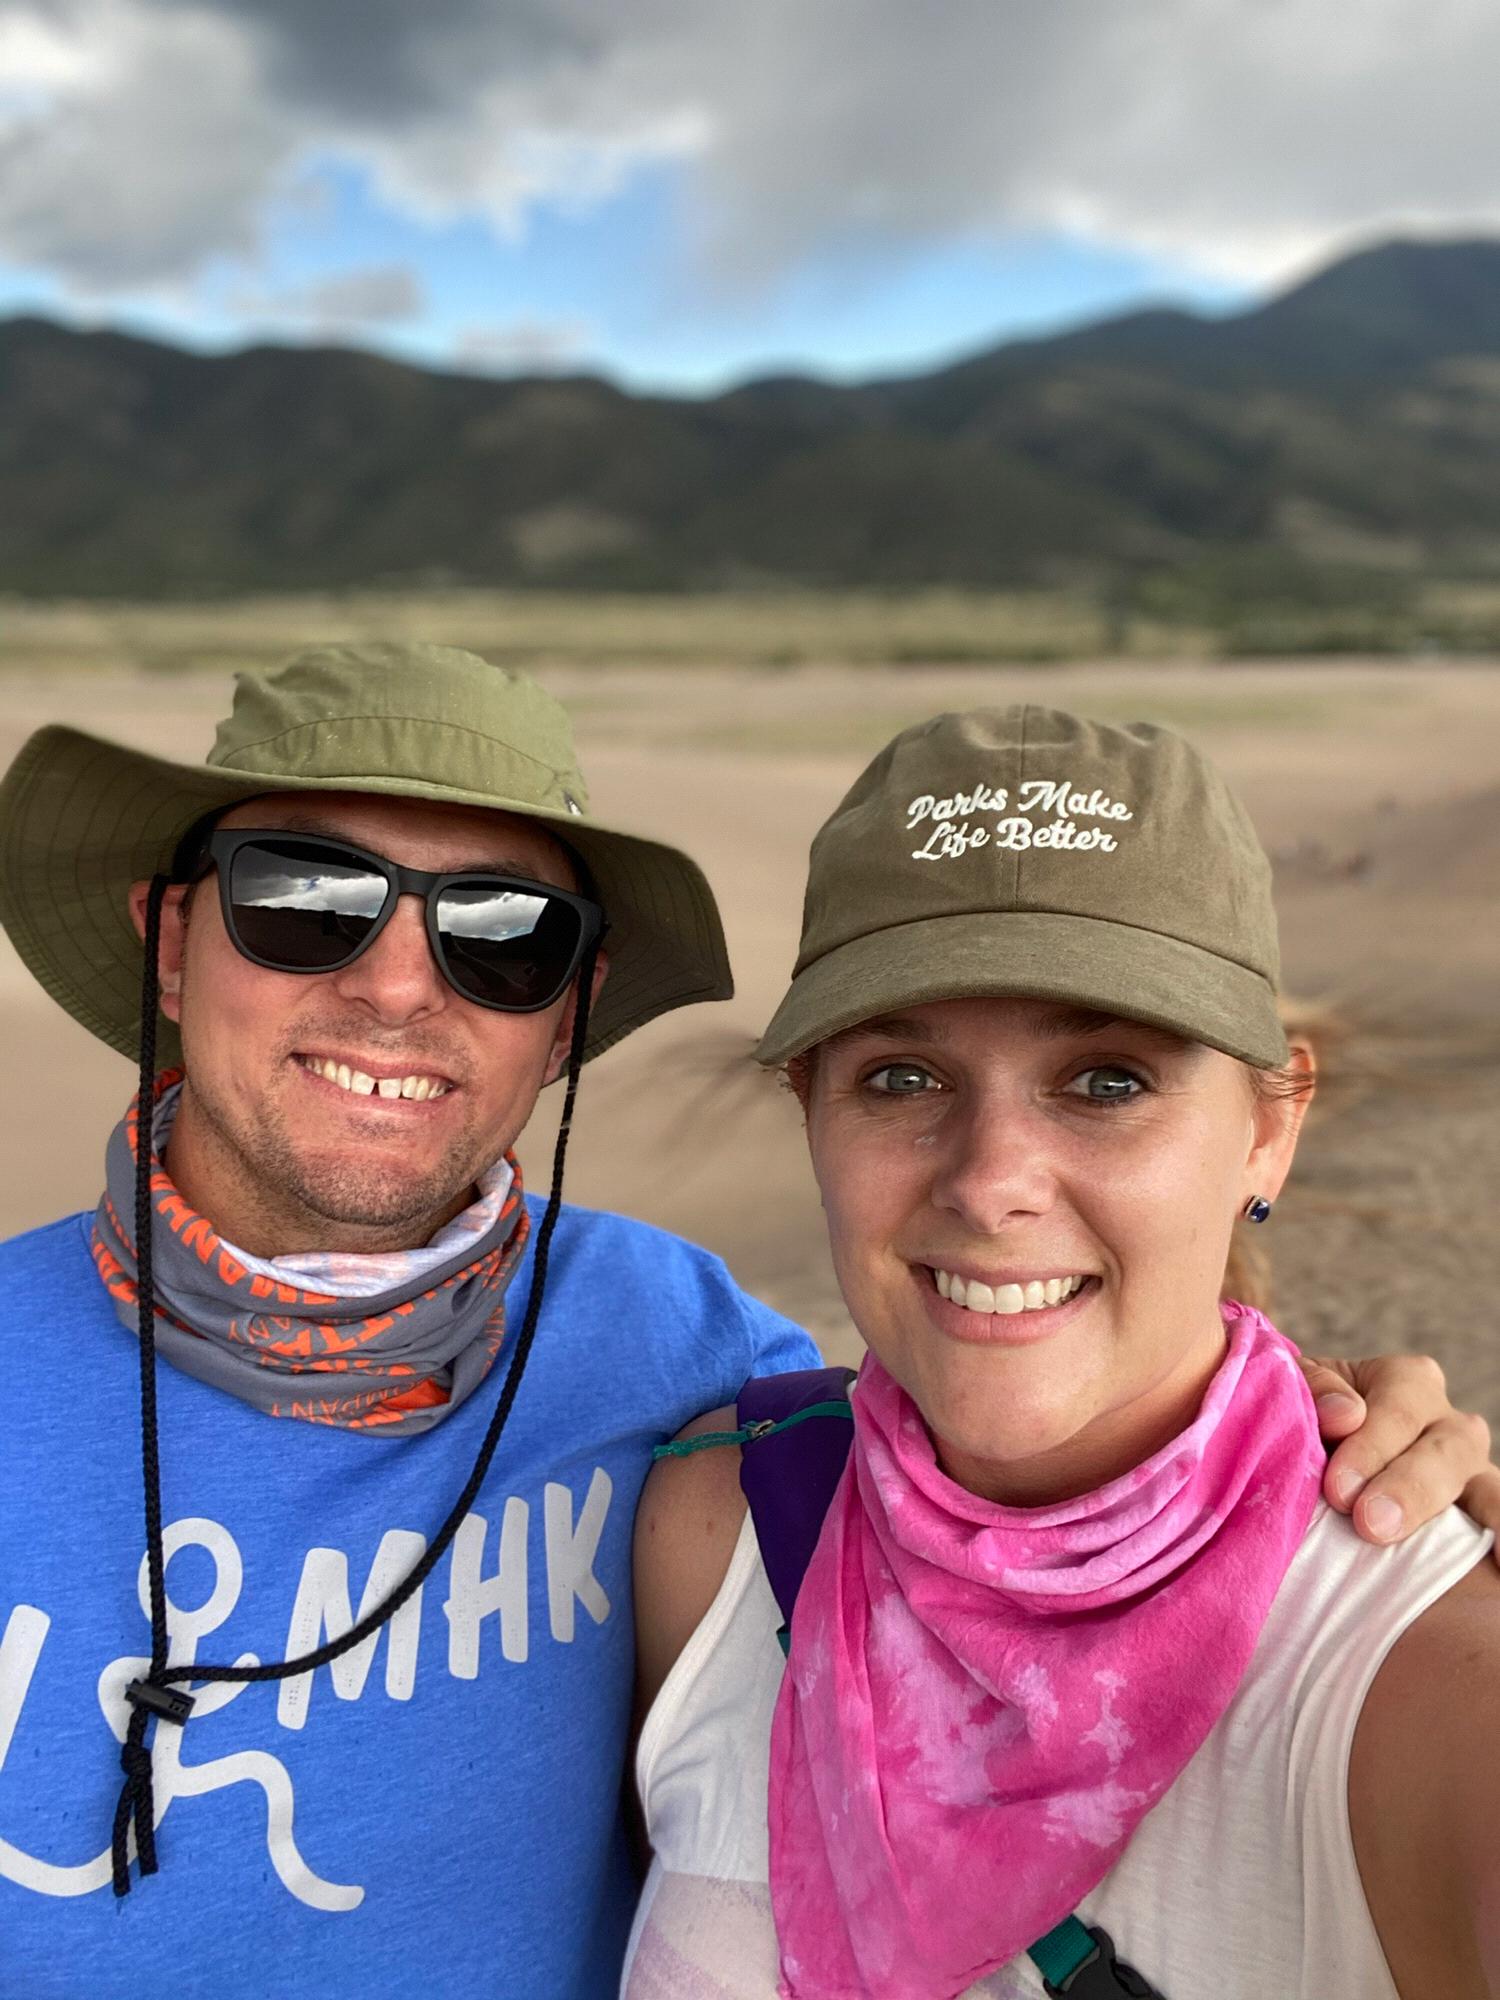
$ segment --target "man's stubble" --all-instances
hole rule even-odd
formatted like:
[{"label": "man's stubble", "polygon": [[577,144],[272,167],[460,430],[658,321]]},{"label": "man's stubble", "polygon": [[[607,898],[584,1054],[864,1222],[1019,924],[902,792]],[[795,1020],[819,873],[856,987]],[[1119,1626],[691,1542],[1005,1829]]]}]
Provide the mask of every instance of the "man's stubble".
[{"label": "man's stubble", "polygon": [[[317,1247],[318,1225],[372,1232],[367,1249],[416,1248],[472,1200],[476,1181],[503,1148],[489,1144],[467,1117],[436,1162],[424,1169],[415,1168],[391,1151],[388,1129],[376,1135],[384,1142],[369,1159],[321,1151],[296,1137],[282,1107],[269,1092],[257,1117],[249,1118],[214,1087],[211,1069],[191,1064],[191,1011],[184,977],[182,1026],[186,1073],[181,1116],[196,1120],[201,1137],[213,1151],[215,1178],[222,1175],[234,1192],[232,1208],[254,1214],[271,1234],[290,1231],[289,1247]],[[336,1045],[358,1042],[375,1054],[368,1023],[320,1026],[316,1038]],[[412,1049],[409,1035],[398,1054],[412,1072],[424,1070],[424,1051]],[[455,1064],[428,1051],[427,1066],[451,1074]],[[293,1035],[278,1058],[290,1066],[301,1041]]]}]

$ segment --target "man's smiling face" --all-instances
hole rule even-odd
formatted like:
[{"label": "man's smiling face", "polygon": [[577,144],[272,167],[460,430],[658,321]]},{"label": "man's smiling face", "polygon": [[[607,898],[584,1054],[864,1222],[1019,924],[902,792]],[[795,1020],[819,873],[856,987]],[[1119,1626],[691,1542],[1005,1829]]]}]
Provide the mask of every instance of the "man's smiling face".
[{"label": "man's smiling face", "polygon": [[[171,892],[162,916],[162,1009],[180,1024],[187,1080],[167,1163],[184,1196],[239,1246],[265,1256],[309,1248],[365,1250],[415,1247],[469,1202],[476,1177],[513,1143],[531,1113],[539,1088],[565,1056],[571,1000],[532,1014],[506,1014],[466,1000],[448,984],[431,955],[420,898],[405,895],[376,941],[350,965],[323,974],[284,973],[257,966],[240,954],[226,933],[215,882],[204,881],[183,918],[181,892]],[[563,848],[534,822],[496,812],[352,793],[268,795],[232,809],[220,826],[286,829],[338,838],[402,864],[433,872],[482,868],[574,889],[577,881]],[[402,1079],[403,1095],[362,1094],[341,1081],[340,1069],[377,1080]]]}]

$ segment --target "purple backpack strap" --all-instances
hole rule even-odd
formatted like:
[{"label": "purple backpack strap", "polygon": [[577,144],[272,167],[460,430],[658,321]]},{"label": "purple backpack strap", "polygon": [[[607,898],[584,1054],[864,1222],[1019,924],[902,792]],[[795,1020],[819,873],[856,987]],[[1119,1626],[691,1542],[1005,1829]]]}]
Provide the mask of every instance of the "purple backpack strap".
[{"label": "purple backpack strap", "polygon": [[855,1372],[847,1368],[828,1368],[752,1378],[743,1385],[736,1403],[738,1425],[748,1434],[741,1448],[740,1482],[751,1512],[766,1573],[786,1625],[849,1453],[853,1433],[848,1393]]}]

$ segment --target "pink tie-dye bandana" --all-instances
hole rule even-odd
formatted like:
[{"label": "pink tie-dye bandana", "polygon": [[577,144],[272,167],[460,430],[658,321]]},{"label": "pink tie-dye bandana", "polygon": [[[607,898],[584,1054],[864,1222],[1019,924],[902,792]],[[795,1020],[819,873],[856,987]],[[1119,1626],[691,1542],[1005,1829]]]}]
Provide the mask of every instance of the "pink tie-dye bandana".
[{"label": "pink tie-dye bandana", "polygon": [[854,1449],[798,1598],[790,1657],[773,1725],[769,1816],[771,1888],[785,2000],[952,2000],[1061,1922],[1119,1858],[1134,1828],[1201,1745],[1245,1672],[1271,1602],[1315,1509],[1324,1461],[1311,1399],[1289,1343],[1254,1309],[1224,1305],[1229,1348],[1192,1425],[1147,1461],[1097,1491],[1052,1506],[1018,1509],[981,1500],[944,1476],[917,1407],[871,1356],[854,1397]]}]

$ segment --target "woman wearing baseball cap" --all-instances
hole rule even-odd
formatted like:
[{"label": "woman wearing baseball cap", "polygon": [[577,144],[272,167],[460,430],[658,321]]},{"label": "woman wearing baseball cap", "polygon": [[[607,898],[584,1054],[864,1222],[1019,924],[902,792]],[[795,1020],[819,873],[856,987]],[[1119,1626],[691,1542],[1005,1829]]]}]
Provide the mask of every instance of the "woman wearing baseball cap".
[{"label": "woman wearing baseball cap", "polygon": [[813,842],[800,958],[758,1056],[786,1072],[801,1102],[841,1290],[869,1351],[847,1409],[834,1382],[748,1395],[668,1450],[649,1485],[636,1540],[646,1715],[636,1769],[654,1858],[622,1990],[629,2000],[940,2000],[1157,1994],[1180,2000],[1477,2000],[1500,1989],[1500,1577],[1482,1560],[1491,1539],[1454,1510],[1399,1547],[1359,1541],[1324,1503],[1316,1413],[1291,1345],[1256,1309],[1220,1296],[1236,1220],[1264,1221],[1285,1182],[1315,1078],[1311,1050],[1283,1033],[1269,867],[1240,804],[1195,749],[1149,724],[1116,729],[1032,705],[936,718],[898,736],[864,773]]}]

